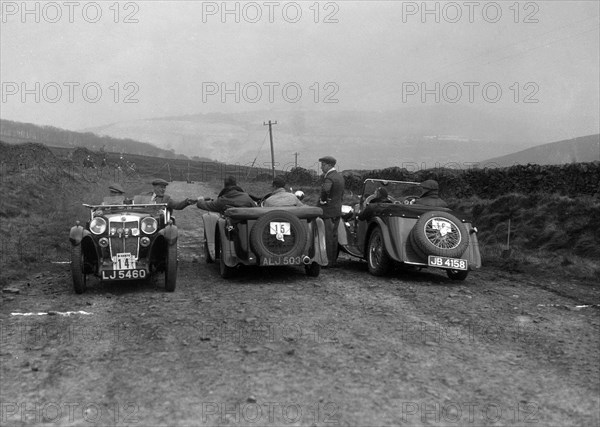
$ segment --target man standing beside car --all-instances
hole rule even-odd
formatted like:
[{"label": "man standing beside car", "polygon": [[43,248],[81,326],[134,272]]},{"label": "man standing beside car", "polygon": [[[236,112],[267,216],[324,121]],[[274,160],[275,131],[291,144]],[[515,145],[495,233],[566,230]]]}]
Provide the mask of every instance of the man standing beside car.
[{"label": "man standing beside car", "polygon": [[321,169],[324,173],[320,196],[317,206],[322,208],[323,212],[322,218],[325,224],[327,254],[328,260],[328,267],[336,267],[338,239],[338,227],[341,215],[342,201],[345,182],[343,176],[336,170],[335,166],[337,162],[332,156],[326,156],[319,159],[321,163]]}]

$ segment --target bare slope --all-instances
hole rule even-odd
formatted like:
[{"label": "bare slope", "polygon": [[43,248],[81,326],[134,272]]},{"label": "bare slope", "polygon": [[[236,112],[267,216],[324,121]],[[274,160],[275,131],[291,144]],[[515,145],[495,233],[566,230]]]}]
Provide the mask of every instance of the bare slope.
[{"label": "bare slope", "polygon": [[595,134],[541,145],[514,153],[480,162],[480,165],[490,167],[506,167],[516,165],[533,164],[546,165],[596,161],[600,160],[600,134]]}]

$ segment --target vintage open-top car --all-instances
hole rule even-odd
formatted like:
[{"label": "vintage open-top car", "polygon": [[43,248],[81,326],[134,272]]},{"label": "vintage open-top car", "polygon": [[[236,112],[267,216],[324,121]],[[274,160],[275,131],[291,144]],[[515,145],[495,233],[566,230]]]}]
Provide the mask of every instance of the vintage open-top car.
[{"label": "vintage open-top car", "polygon": [[324,223],[320,217],[322,209],[316,207],[302,206],[300,207],[263,207],[229,208],[222,214],[210,212],[203,215],[205,256],[208,263],[218,261],[220,274],[224,278],[232,277],[238,265],[279,266],[304,266],[307,275],[315,277],[319,275],[321,265],[327,265]]},{"label": "vintage open-top car", "polygon": [[147,196],[136,196],[130,204],[119,204],[83,205],[90,209],[90,220],[83,226],[78,223],[70,229],[71,255],[71,269],[75,293],[84,293],[87,285],[87,275],[92,274],[104,281],[115,281],[148,279],[156,273],[164,272],[165,289],[170,292],[175,291],[177,271],[177,247],[178,231],[171,218],[166,204],[153,204]]},{"label": "vintage open-top car", "polygon": [[[477,230],[463,213],[446,208],[427,206],[418,202],[422,191],[419,183],[376,179],[368,179],[364,181],[359,203],[354,207],[344,206],[343,215],[338,234],[339,249],[344,252],[367,261],[369,272],[378,276],[386,274],[395,262],[418,267],[434,267],[446,270],[448,277],[454,280],[465,280],[470,270],[481,268],[481,258],[478,245]],[[375,193],[378,188],[385,188],[388,197],[384,200],[375,200]]]}]

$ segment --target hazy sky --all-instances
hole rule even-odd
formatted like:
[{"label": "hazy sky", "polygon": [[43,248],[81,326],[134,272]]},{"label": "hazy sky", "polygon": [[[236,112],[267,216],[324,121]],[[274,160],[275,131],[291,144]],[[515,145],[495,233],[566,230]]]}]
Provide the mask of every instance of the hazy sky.
[{"label": "hazy sky", "polygon": [[[600,67],[599,62],[599,1],[478,2],[427,2],[425,14],[422,2],[379,1],[291,2],[227,2],[225,14],[222,2],[165,1],[42,2],[1,1],[1,64],[2,98],[0,118],[79,129],[120,121],[189,114],[270,109],[369,110],[392,110],[435,102],[477,106],[508,117],[531,114],[532,120],[565,121],[575,136],[598,132]],[[421,90],[429,90],[423,100]]]}]

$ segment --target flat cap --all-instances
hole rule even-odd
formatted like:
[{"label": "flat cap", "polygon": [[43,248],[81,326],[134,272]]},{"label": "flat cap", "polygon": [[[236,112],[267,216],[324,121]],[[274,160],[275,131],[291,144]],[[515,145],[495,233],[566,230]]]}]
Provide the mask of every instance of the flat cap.
[{"label": "flat cap", "polygon": [[152,185],[156,185],[167,186],[169,184],[166,180],[162,179],[159,178],[152,181]]},{"label": "flat cap", "polygon": [[438,182],[434,180],[426,180],[420,184],[422,188],[429,190],[438,190],[439,188]]},{"label": "flat cap", "polygon": [[117,183],[112,183],[114,184],[109,185],[109,191],[112,192],[122,194],[124,193],[124,190],[121,185]]},{"label": "flat cap", "polygon": [[325,156],[323,157],[318,159],[320,163],[321,162],[328,163],[328,164],[335,165],[337,162],[335,158],[331,156]]},{"label": "flat cap", "polygon": [[280,188],[284,187],[286,183],[284,178],[280,176],[278,176],[274,178],[272,183],[273,187]]}]

